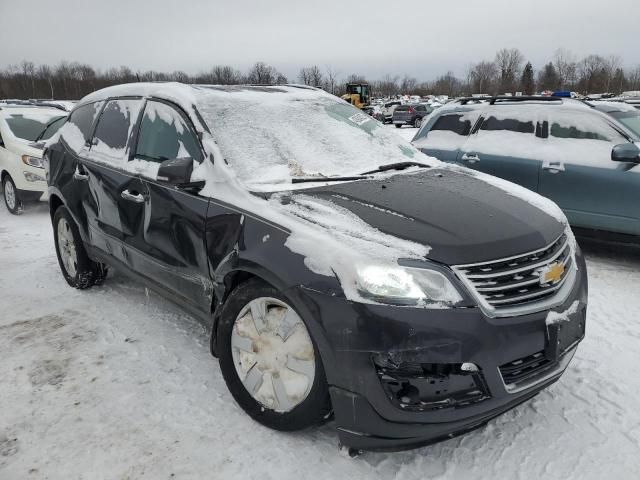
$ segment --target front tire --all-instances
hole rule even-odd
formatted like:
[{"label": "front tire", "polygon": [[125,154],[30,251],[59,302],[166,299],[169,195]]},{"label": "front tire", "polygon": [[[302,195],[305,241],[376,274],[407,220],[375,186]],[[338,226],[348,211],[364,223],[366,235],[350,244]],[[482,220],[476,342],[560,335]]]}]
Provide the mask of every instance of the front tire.
[{"label": "front tire", "polygon": [[9,212],[14,215],[19,215],[23,213],[23,203],[21,199],[15,184],[10,175],[7,174],[4,178],[2,182],[3,189],[3,193],[5,204]]},{"label": "front tire", "polygon": [[217,333],[217,346],[222,374],[233,397],[246,413],[258,422],[270,428],[283,431],[299,430],[320,423],[329,416],[331,411],[328,388],[322,363],[317,349],[304,322],[291,305],[289,300],[273,287],[258,279],[253,279],[238,286],[230,295],[222,308]]},{"label": "front tire", "polygon": [[397,128],[401,128],[403,126],[400,124],[395,124],[396,129]]},{"label": "front tire", "polygon": [[87,254],[76,224],[65,207],[59,207],[54,214],[53,221],[54,239],[57,257],[61,271],[67,283],[72,287],[79,289],[86,289],[103,282],[107,274],[107,268],[102,264],[92,261]]}]

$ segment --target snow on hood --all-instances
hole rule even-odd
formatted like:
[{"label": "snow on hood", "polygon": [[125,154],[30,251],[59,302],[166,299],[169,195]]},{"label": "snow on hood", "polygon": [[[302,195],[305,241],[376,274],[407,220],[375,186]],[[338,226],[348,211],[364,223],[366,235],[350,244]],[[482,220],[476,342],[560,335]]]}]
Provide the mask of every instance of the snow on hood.
[{"label": "snow on hood", "polygon": [[[288,230],[289,234],[286,245],[291,251],[304,257],[305,266],[317,274],[337,277],[347,298],[354,301],[372,303],[360,295],[357,286],[357,268],[367,265],[397,267],[399,258],[425,259],[430,247],[402,239],[384,233],[365,222],[349,210],[334,203],[297,192],[282,192],[274,194],[268,199],[249,192],[232,169],[223,161],[218,161],[224,157],[212,136],[205,134],[203,139],[206,149],[213,154],[213,162],[206,160],[195,169],[192,175],[192,181],[205,180],[205,187],[199,194],[227,202]],[[317,248],[320,241],[324,248]]]}]

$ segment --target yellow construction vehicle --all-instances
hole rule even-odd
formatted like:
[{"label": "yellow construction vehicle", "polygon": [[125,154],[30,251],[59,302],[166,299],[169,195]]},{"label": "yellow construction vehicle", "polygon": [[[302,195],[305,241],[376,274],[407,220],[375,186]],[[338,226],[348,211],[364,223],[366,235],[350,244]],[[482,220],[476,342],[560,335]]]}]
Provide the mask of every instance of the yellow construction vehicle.
[{"label": "yellow construction vehicle", "polygon": [[342,95],[342,99],[350,103],[357,108],[361,108],[369,104],[370,96],[369,85],[365,83],[350,83],[346,85],[346,94]]}]

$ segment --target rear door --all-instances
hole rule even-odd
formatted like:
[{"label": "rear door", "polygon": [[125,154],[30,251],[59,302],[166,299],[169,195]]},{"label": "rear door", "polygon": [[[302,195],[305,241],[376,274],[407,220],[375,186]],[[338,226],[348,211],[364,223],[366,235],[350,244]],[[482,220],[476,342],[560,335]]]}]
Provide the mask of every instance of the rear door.
[{"label": "rear door", "polygon": [[56,179],[56,185],[60,190],[65,201],[65,205],[77,224],[85,240],[91,242],[89,231],[89,221],[94,219],[97,211],[97,205],[89,187],[89,178],[85,166],[90,145],[90,141],[96,121],[102,109],[104,102],[100,101],[83,105],[74,109],[62,131],[61,139],[49,152],[50,177]]},{"label": "rear door", "polygon": [[94,131],[89,150],[80,163],[79,173],[86,176],[89,194],[83,203],[87,214],[89,234],[93,245],[135,270],[142,251],[142,230],[145,208],[144,187],[138,175],[127,170],[126,165],[143,101],[139,98],[108,99],[103,108]]},{"label": "rear door", "polygon": [[144,263],[140,268],[140,272],[178,296],[180,300],[204,311],[209,311],[212,302],[213,286],[209,273],[205,235],[205,229],[209,199],[194,192],[181,190],[157,180],[157,174],[160,164],[166,160],[190,157],[194,162],[194,167],[203,161],[203,151],[198,137],[188,116],[178,107],[170,103],[157,100],[148,100],[141,121],[135,154],[128,168],[139,172],[147,200],[142,232],[143,241]]},{"label": "rear door", "polygon": [[582,227],[640,235],[640,164],[611,161],[611,152],[615,145],[630,141],[602,116],[593,111],[559,110],[552,111],[549,119],[548,158],[540,172],[539,193],[552,199],[563,209],[572,225]]},{"label": "rear door", "polygon": [[416,148],[420,149],[424,153],[445,162],[457,162],[460,148],[466,140],[477,120],[479,115],[478,111],[472,110],[465,111],[454,111],[440,114],[434,113],[423,126],[412,142]]},{"label": "rear door", "polygon": [[457,162],[465,166],[519,184],[533,191],[537,191],[538,185],[538,174],[542,161],[544,143],[539,133],[536,109],[525,106],[496,105],[484,111],[483,116],[476,129],[463,145],[458,153]]}]

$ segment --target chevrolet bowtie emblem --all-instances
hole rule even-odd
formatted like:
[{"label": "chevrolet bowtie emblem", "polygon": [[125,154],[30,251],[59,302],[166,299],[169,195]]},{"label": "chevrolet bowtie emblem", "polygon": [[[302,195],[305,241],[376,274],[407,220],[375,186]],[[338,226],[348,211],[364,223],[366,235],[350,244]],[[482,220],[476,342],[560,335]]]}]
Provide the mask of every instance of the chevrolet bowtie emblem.
[{"label": "chevrolet bowtie emblem", "polygon": [[556,262],[547,266],[540,270],[539,276],[539,280],[541,285],[545,285],[551,283],[557,283],[561,280],[563,275],[565,271],[565,267],[563,263]]}]

